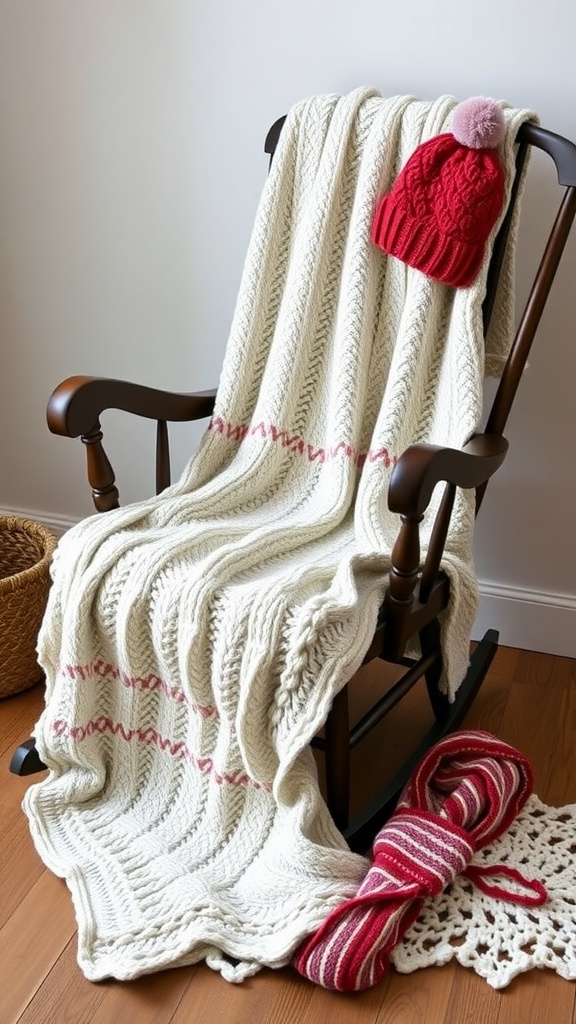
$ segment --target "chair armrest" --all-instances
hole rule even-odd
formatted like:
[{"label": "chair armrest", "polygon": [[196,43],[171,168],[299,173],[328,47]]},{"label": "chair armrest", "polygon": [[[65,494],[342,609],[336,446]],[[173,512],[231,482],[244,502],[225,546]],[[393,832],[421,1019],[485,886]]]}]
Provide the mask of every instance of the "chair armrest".
[{"label": "chair armrest", "polygon": [[[388,641],[388,654],[394,658],[401,656],[409,637],[416,627],[413,613],[418,607],[428,605],[436,586],[451,516],[456,488],[474,489],[484,484],[503,462],[508,448],[507,440],[496,434],[480,434],[475,436],[460,450],[425,444],[411,445],[399,459],[392,473],[388,494],[389,510],[400,514],[401,524],[392,552],[389,585],[385,598],[386,614],[394,621],[390,631],[393,639]],[[419,526],[437,483],[447,483],[433,526],[425,562],[421,570]],[[435,614],[442,608],[441,604],[431,609]],[[437,591],[438,601],[444,601],[443,594]],[[414,590],[420,579],[419,592],[417,597]]]},{"label": "chair armrest", "polygon": [[72,376],[63,381],[52,393],[47,405],[47,419],[49,430],[55,434],[74,438],[80,437],[86,448],[88,478],[92,492],[92,498],[97,511],[104,512],[118,507],[119,495],[113,468],[103,447],[99,414],[108,409],[117,409],[157,421],[156,444],[156,492],[159,493],[170,484],[170,463],[167,422],[198,420],[211,415],[215,402],[216,390],[191,393],[173,393],[121,380],[84,376]]},{"label": "chair armrest", "polygon": [[74,437],[89,434],[98,423],[100,414],[105,410],[114,408],[144,417],[164,421],[191,421],[209,416],[214,409],[215,390],[191,393],[173,393],[122,380],[85,376],[71,376],[57,386],[49,399],[47,409],[47,420],[50,431],[63,436]]},{"label": "chair armrest", "polygon": [[505,438],[494,434],[477,434],[460,450],[420,443],[410,446],[402,455],[394,468],[389,485],[388,504],[391,511],[410,517],[421,517],[428,506],[435,486],[443,481],[465,489],[476,488],[489,479],[504,461],[508,448],[508,443]]}]

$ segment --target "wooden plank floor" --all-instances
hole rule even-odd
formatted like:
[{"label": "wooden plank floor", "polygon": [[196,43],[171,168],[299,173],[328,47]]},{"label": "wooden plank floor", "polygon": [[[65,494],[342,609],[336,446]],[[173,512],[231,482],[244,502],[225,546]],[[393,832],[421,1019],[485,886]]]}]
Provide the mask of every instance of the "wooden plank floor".
[{"label": "wooden plank floor", "polygon": [[[42,707],[42,689],[38,688],[0,702],[0,1024],[112,1024],[134,1020],[141,1024],[218,1024],[321,1024],[446,1024],[576,1024],[576,985],[546,971],[534,971],[518,978],[505,990],[497,993],[470,971],[453,964],[401,976],[391,971],[379,986],[362,994],[346,995],[327,992],[308,983],[290,969],[264,971],[239,986],[231,986],[204,966],[166,971],[127,983],[89,983],[77,968],[75,923],[69,894],[63,882],[44,869],[33,848],[19,804],[30,779],[19,779],[7,771],[12,751],[27,736]],[[501,648],[466,723],[470,727],[485,728],[517,746],[532,760],[537,794],[545,801],[559,806],[576,800],[576,661]],[[376,760],[386,773],[399,761],[409,734],[424,729],[428,718],[425,703],[417,693],[355,751],[355,777],[373,773]],[[358,714],[374,685],[374,669],[368,667],[358,706]]]}]

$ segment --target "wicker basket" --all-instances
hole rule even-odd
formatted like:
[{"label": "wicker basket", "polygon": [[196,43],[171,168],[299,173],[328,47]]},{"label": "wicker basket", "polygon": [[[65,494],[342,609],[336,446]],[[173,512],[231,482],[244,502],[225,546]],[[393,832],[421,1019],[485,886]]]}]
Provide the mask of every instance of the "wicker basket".
[{"label": "wicker basket", "polygon": [[46,528],[30,520],[8,516],[0,516],[0,699],[20,692],[38,683],[42,676],[36,657],[36,643],[47,600],[50,583],[49,566],[57,540]]}]

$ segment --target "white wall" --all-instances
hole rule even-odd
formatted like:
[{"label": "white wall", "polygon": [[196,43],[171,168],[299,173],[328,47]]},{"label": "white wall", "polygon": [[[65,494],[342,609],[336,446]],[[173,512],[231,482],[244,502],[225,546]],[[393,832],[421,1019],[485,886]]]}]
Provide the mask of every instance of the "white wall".
[{"label": "white wall", "polygon": [[[492,0],[466,8],[456,0],[411,0],[404,4],[373,0],[41,0],[2,0],[0,7],[0,385],[0,509],[26,510],[57,525],[90,511],[81,444],[50,436],[43,421],[47,396],[58,381],[73,372],[125,377],[184,391],[216,384],[249,229],[267,165],[261,149],[266,128],[295,101],[309,94],[373,84],[385,94],[410,91],[429,99],[445,91],[462,98],[482,92],[535,108],[546,126],[576,139],[573,41],[576,9],[565,0]],[[576,557],[572,531],[576,512],[574,382],[576,378],[574,287],[576,239],[572,240],[509,426],[510,457],[489,490],[477,530],[477,568],[486,594],[480,620],[497,611],[503,641],[576,656]],[[152,486],[152,426],[137,427],[113,413],[104,424],[125,501],[144,496]],[[521,293],[534,267],[533,245],[552,206],[554,190],[545,160],[537,159],[526,198],[519,277]],[[198,433],[183,425],[175,431],[175,464],[179,471]],[[143,433],[147,455],[133,447]]]}]

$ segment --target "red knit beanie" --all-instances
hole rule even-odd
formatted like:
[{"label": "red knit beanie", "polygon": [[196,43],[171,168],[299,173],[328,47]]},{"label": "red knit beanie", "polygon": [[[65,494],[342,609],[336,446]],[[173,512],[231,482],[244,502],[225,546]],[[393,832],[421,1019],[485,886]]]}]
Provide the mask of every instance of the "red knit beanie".
[{"label": "red knit beanie", "polygon": [[485,244],[499,216],[504,198],[504,174],[496,148],[505,136],[505,122],[501,108],[495,101],[481,97],[474,97],[455,107],[452,116],[452,132],[442,134],[420,145],[408,160],[389,193],[379,201],[372,224],[371,239],[378,247],[434,279],[459,288],[470,285],[479,271],[484,258]]}]

